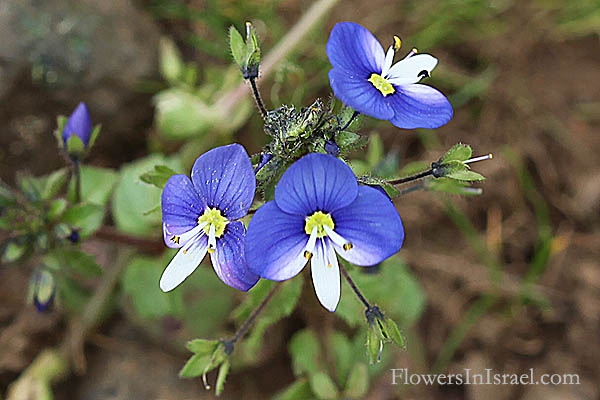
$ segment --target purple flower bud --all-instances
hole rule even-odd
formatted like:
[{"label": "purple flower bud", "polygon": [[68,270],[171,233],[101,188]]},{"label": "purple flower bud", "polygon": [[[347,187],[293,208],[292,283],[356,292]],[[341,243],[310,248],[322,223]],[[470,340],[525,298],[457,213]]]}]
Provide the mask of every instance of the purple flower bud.
[{"label": "purple flower bud", "polygon": [[83,143],[87,148],[92,130],[92,125],[90,115],[86,106],[82,101],[76,108],[70,116],[63,130],[62,135],[65,146],[67,146],[67,143],[70,137],[74,135],[79,137]]},{"label": "purple flower bud", "polygon": [[324,148],[327,153],[328,154],[333,156],[336,157],[340,154],[340,149],[338,145],[333,140],[329,140],[325,142]]},{"label": "purple flower bud", "polygon": [[264,153],[266,154],[261,154],[260,162],[259,163],[255,169],[255,174],[259,172],[273,157],[273,155],[272,154]]}]

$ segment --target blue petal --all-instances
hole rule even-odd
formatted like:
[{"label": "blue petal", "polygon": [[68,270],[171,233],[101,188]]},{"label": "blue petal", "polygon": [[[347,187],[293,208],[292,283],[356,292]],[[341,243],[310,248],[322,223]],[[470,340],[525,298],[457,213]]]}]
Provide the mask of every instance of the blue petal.
[{"label": "blue petal", "polygon": [[427,128],[431,129],[440,127],[450,121],[453,115],[453,109],[446,97],[439,91],[429,86],[421,84],[408,84],[410,85],[395,86],[396,92],[388,97],[395,114],[390,120],[392,124],[400,128],[408,129],[421,128]]},{"label": "blue petal", "polygon": [[334,68],[338,68],[346,71],[359,78],[368,79],[372,73],[381,73],[385,57],[384,49],[370,31],[363,27],[353,22],[340,22],[335,25],[332,30],[326,46],[326,51],[330,62]]},{"label": "blue petal", "polygon": [[247,291],[255,285],[259,277],[249,269],[244,255],[245,229],[243,223],[239,221],[235,221],[228,224],[225,232],[222,237],[217,239],[216,250],[210,255],[213,267],[218,276],[223,282],[232,287],[243,291]]},{"label": "blue petal", "polygon": [[248,264],[251,270],[263,278],[279,281],[291,278],[299,273],[304,267],[308,261],[304,256],[304,250],[308,240],[308,236],[304,230],[304,216],[287,214],[279,209],[275,201],[270,201],[259,208],[249,224],[246,239],[246,256]]},{"label": "blue petal", "polygon": [[305,156],[291,165],[283,175],[275,190],[275,200],[279,208],[286,213],[299,215],[306,217],[317,211],[331,212],[348,205],[356,198],[358,187],[355,175],[350,168],[342,161],[330,155],[317,153],[313,153]]},{"label": "blue petal", "polygon": [[161,198],[162,219],[164,228],[168,233],[175,235],[179,235],[192,229],[198,225],[197,219],[203,213],[206,206],[197,194],[191,181],[186,175],[178,174],[170,177],[165,186],[162,193]]},{"label": "blue petal", "polygon": [[192,169],[191,178],[197,192],[209,207],[218,208],[228,220],[234,220],[239,219],[245,216],[254,199],[256,185],[254,172],[246,150],[240,144],[230,144],[232,145],[218,147],[206,152],[197,159]]},{"label": "blue petal", "polygon": [[388,99],[377,89],[366,78],[357,76],[338,69],[331,69],[329,73],[330,84],[335,95],[345,104],[361,113],[378,119],[387,120],[394,117],[394,110]]},{"label": "blue petal", "polygon": [[341,257],[356,265],[369,266],[379,263],[398,252],[402,245],[404,238],[404,230],[400,217],[393,204],[388,198],[375,189],[367,186],[359,186],[357,199],[349,206],[332,213],[335,226],[334,231],[353,244],[353,248],[345,251],[341,246],[334,244],[335,249]]},{"label": "blue petal", "polygon": [[92,129],[91,119],[85,103],[81,102],[69,117],[62,133],[63,140],[65,144],[72,135],[78,136],[86,147],[88,145]]}]

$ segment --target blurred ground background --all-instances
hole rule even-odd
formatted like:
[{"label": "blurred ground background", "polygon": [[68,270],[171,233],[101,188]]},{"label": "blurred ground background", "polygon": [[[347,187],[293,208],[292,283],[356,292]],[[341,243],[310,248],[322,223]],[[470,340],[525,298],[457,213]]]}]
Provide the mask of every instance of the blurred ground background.
[{"label": "blurred ground background", "polygon": [[[395,202],[405,223],[406,241],[401,253],[426,293],[426,312],[408,333],[408,351],[397,353],[391,367],[408,368],[413,372],[493,369],[505,373],[579,373],[580,386],[391,386],[391,376],[385,373],[371,385],[367,399],[600,399],[600,160],[600,42],[600,5],[595,1],[440,0],[368,1],[343,0],[312,30],[299,47],[262,80],[262,89],[268,109],[286,102],[307,105],[316,97],[329,96],[325,45],[330,29],[336,21],[351,20],[371,29],[386,47],[395,33],[402,37],[406,53],[412,46],[433,54],[441,61],[428,83],[448,94],[455,108],[454,120],[436,131],[405,132],[385,122],[365,120],[361,132],[380,134],[387,152],[396,154],[401,163],[435,160],[445,149],[460,141],[473,145],[475,155],[493,152],[495,159],[476,166],[487,178],[482,196],[467,198],[413,192]],[[3,0],[0,6],[0,178],[12,183],[18,170],[41,174],[65,163],[54,150],[55,115],[68,114],[81,99],[87,102],[95,122],[103,123],[103,133],[88,163],[114,169],[155,149],[172,150],[180,145],[157,134],[152,96],[166,87],[158,72],[159,37],[168,36],[179,46],[185,60],[199,65],[199,82],[213,79],[215,72],[231,65],[225,34],[230,25],[252,20],[260,33],[265,54],[294,24],[312,2],[294,0],[276,1],[159,0],[65,1]],[[177,373],[188,354],[165,344],[169,338],[146,335],[126,313],[117,313],[92,336],[86,349],[87,373],[64,381],[56,390],[56,399],[182,399],[211,398],[198,381],[178,380]],[[66,326],[60,311],[42,315],[23,305],[28,275],[17,269],[0,272],[0,387],[2,393],[43,347],[59,342]],[[228,380],[223,398],[266,399],[294,380],[284,344],[301,320],[295,313],[269,333],[278,337],[260,367],[235,370]],[[265,141],[258,113],[249,114],[232,135],[255,153]],[[111,247],[100,241],[88,245],[110,260]],[[312,290],[305,290],[306,301],[314,301]]]}]

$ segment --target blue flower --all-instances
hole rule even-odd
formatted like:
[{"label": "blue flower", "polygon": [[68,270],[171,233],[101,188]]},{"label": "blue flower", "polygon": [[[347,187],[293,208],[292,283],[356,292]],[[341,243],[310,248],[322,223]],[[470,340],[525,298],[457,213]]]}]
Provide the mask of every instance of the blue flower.
[{"label": "blue flower", "polygon": [[92,125],[91,118],[85,103],[81,102],[69,117],[63,129],[62,136],[65,147],[66,147],[68,141],[71,136],[76,136],[80,138],[84,145],[84,147],[87,147],[89,143],[92,130]]},{"label": "blue flower", "polygon": [[335,311],[340,298],[340,276],[336,253],[349,262],[362,266],[373,266],[396,253],[402,247],[404,232],[401,220],[392,202],[377,190],[367,186],[359,186],[353,172],[344,162],[330,155],[313,153],[302,158],[289,167],[282,177],[275,190],[275,199],[260,207],[249,224],[246,241],[246,256],[250,269],[263,278],[278,281],[286,280],[298,274],[310,259],[313,284],[318,298],[323,306],[331,311]]},{"label": "blue flower", "polygon": [[418,83],[423,77],[428,77],[437,64],[437,59],[427,54],[416,54],[416,50],[411,51],[405,58],[392,65],[396,51],[400,46],[400,39],[395,37],[395,45],[390,46],[386,54],[374,35],[363,27],[353,22],[342,22],[335,25],[330,35],[326,48],[329,60],[333,67],[329,72],[330,83],[334,93],[340,100],[360,113],[379,119],[388,120],[395,126],[406,129],[421,128],[437,128],[447,123],[453,116],[452,107],[444,95],[434,88]]},{"label": "blue flower", "polygon": [[175,288],[195,270],[208,252],[210,256],[214,270],[222,281],[233,288],[246,291],[256,284],[258,277],[248,269],[244,254],[245,227],[239,219],[245,216],[253,201],[256,187],[255,177],[249,157],[244,148],[239,143],[212,149],[198,158],[192,168],[191,177],[181,174],[171,176],[164,187],[161,200],[164,241],[168,247],[180,249],[164,271],[160,280],[160,288],[166,292]]}]

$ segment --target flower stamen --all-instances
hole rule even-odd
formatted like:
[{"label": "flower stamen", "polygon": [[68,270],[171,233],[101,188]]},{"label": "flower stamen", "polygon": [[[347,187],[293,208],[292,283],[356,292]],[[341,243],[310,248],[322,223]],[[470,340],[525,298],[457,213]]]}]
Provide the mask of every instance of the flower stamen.
[{"label": "flower stamen", "polygon": [[305,246],[304,257],[309,261],[312,257],[318,234],[318,230],[319,230],[318,226],[314,226],[311,231],[306,247]]},{"label": "flower stamen", "polygon": [[384,97],[395,92],[395,88],[387,79],[376,73],[372,73],[368,81],[373,84],[374,87],[382,93]]},{"label": "flower stamen", "polygon": [[328,226],[324,226],[324,229],[327,234],[327,235],[333,242],[347,251],[353,248],[353,247],[352,243],[347,240],[340,235]]}]

